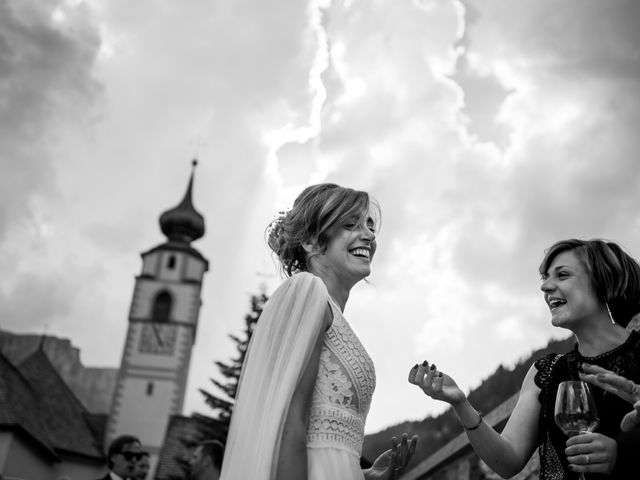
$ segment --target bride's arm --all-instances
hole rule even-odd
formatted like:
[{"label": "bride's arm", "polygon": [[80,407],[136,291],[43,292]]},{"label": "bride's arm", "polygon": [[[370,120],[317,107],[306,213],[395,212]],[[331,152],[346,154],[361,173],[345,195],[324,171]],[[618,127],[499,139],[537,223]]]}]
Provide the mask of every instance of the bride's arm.
[{"label": "bride's arm", "polygon": [[277,480],[304,480],[308,479],[307,462],[306,438],[312,395],[318,371],[323,342],[324,333],[331,324],[332,320],[331,307],[327,306],[323,322],[325,328],[321,332],[315,343],[307,365],[301,379],[294,392],[284,425],[277,465]]}]

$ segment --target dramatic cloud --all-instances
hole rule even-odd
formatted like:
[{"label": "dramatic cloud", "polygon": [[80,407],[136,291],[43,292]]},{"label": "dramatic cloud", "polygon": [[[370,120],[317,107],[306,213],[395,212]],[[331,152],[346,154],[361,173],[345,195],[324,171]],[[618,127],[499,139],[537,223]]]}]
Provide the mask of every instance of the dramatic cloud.
[{"label": "dramatic cloud", "polygon": [[[562,237],[609,237],[640,256],[639,176],[640,70],[639,6],[633,1],[437,1],[391,2],[282,0],[276,7],[243,0],[229,3],[198,0],[183,4],[113,0],[31,2],[0,0],[0,268],[9,274],[0,283],[2,327],[16,331],[43,332],[71,337],[86,364],[115,366],[119,361],[134,278],[140,268],[139,253],[163,242],[156,218],[183,197],[192,157],[199,157],[193,201],[207,220],[207,235],[193,245],[210,260],[185,409],[207,412],[197,388],[213,389],[208,379],[218,374],[212,362],[234,354],[226,334],[238,333],[252,293],[275,288],[281,279],[263,239],[266,224],[310,182],[330,181],[370,191],[382,206],[383,218],[372,278],[354,289],[346,313],[377,365],[378,383],[367,431],[442,410],[443,405],[425,399],[406,384],[407,369],[425,357],[453,374],[466,389],[476,385],[500,364],[509,365],[566,331],[553,330],[540,295],[537,267],[545,248]],[[104,334],[113,339],[105,349]],[[30,296],[39,300],[24,306]]]},{"label": "dramatic cloud", "polygon": [[19,221],[30,213],[30,203],[34,195],[52,196],[56,190],[51,149],[59,124],[87,115],[86,107],[90,106],[99,91],[99,84],[92,78],[92,68],[99,45],[99,39],[87,9],[81,6],[71,7],[62,2],[16,1],[2,0],[0,4],[0,169],[6,173],[0,176],[0,243],[4,237],[10,224]]}]

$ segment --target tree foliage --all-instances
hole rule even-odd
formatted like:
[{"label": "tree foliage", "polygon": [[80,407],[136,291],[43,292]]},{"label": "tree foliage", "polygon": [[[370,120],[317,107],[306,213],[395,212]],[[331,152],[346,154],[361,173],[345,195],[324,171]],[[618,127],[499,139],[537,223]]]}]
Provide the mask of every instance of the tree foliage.
[{"label": "tree foliage", "polygon": [[218,369],[221,379],[210,378],[212,382],[220,394],[211,393],[203,389],[198,390],[203,394],[206,404],[214,411],[210,418],[223,428],[222,440],[226,439],[226,434],[228,429],[238,385],[240,374],[250,339],[268,297],[264,292],[250,297],[250,311],[244,316],[244,327],[241,335],[228,334],[228,337],[234,342],[237,353],[228,362],[218,361],[214,362]]}]

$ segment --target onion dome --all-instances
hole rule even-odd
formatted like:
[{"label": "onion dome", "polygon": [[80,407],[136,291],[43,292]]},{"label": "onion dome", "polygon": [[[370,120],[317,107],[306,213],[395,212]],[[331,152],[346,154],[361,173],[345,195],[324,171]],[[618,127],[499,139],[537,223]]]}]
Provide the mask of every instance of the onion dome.
[{"label": "onion dome", "polygon": [[162,213],[159,219],[161,230],[169,240],[188,244],[204,235],[205,229],[204,217],[194,208],[192,201],[192,192],[194,173],[197,160],[193,160],[192,165],[193,166],[188,186],[183,199],[177,206]]}]

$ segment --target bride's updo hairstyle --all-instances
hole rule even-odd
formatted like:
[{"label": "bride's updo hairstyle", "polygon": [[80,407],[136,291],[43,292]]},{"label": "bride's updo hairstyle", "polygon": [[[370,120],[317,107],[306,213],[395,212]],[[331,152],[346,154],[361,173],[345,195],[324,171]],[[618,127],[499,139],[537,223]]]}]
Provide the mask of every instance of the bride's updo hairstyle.
[{"label": "bride's updo hairstyle", "polygon": [[324,183],[310,186],[304,189],[294,202],[293,206],[290,210],[283,212],[268,225],[266,233],[268,244],[281,262],[283,272],[288,276],[303,271],[308,271],[308,262],[310,255],[305,251],[303,244],[316,242],[321,251],[325,250],[333,228],[352,222],[354,218],[359,220],[365,216],[372,215],[376,227],[380,216],[379,208],[366,192],[343,187],[332,183]]}]

